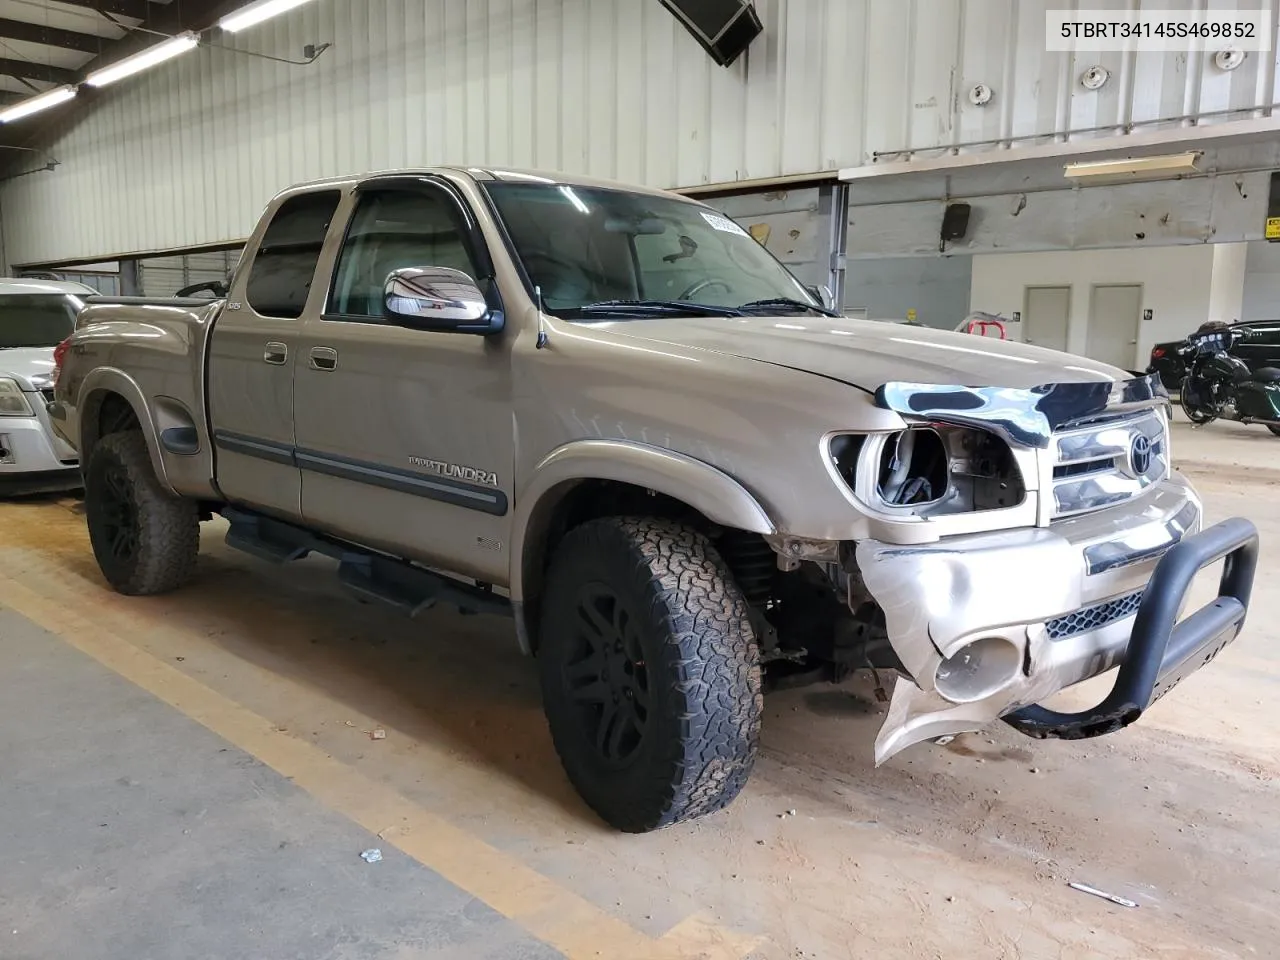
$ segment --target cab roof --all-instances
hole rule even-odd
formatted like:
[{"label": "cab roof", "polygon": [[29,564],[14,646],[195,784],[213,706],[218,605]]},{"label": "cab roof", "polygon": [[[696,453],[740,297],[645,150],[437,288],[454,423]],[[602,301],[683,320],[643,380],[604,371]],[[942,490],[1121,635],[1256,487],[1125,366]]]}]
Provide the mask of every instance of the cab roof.
[{"label": "cab roof", "polygon": [[622,190],[696,203],[689,197],[669,191],[623,182],[556,172],[503,167],[453,166],[440,166],[383,170],[353,175],[332,177],[296,184],[282,192],[290,194],[326,186],[355,183],[378,178],[435,174],[456,175],[461,174],[479,182],[489,181],[512,182],[534,182],[577,187]]}]

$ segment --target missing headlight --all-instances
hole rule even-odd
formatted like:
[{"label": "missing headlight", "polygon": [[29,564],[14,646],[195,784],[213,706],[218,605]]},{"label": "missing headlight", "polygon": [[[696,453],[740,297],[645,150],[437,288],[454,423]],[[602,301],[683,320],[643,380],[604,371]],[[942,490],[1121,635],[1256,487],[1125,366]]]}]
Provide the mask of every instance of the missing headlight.
[{"label": "missing headlight", "polygon": [[1016,506],[1025,500],[1026,488],[1012,450],[1003,439],[981,430],[933,423],[886,435],[842,435],[831,438],[830,457],[836,471],[854,493],[865,502],[906,510],[924,516],[993,510]]},{"label": "missing headlight", "polygon": [[852,490],[856,487],[859,455],[867,438],[861,434],[843,434],[832,437],[829,447],[831,461],[839,475]]},{"label": "missing headlight", "polygon": [[896,506],[921,505],[934,502],[944,497],[948,490],[948,458],[946,446],[938,432],[930,428],[918,428],[895,433],[882,449],[877,493],[885,503]]}]

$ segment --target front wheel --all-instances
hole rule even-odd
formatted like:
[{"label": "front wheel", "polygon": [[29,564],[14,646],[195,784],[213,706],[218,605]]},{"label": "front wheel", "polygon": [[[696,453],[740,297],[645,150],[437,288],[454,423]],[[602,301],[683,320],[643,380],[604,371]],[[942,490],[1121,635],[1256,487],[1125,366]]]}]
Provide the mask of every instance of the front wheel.
[{"label": "front wheel", "polygon": [[1180,402],[1185,414],[1192,423],[1198,425],[1208,424],[1217,418],[1217,412],[1212,402],[1202,398],[1201,393],[1205,388],[1188,380],[1184,380],[1180,393]]},{"label": "front wheel", "polygon": [[590,807],[616,829],[641,833],[716,811],[733,800],[747,780],[757,752],[762,706],[760,659],[745,600],[711,543],[696,530],[678,523],[645,518],[604,518],[586,523],[567,534],[554,555],[543,597],[538,656],[544,705],[554,743],[569,778]]},{"label": "front wheel", "polygon": [[96,443],[89,460],[85,481],[85,509],[89,535],[94,555],[105,578],[116,591],[130,595],[147,595],[170,591],[184,584],[193,575],[199,544],[199,520],[197,504],[166,491],[156,478],[144,437],[137,430],[110,434]]}]

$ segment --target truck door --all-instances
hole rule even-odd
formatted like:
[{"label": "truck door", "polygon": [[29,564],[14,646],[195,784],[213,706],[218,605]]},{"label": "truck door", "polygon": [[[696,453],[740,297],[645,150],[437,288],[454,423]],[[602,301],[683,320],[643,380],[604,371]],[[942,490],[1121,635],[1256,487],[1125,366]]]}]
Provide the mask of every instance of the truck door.
[{"label": "truck door", "polygon": [[270,219],[256,250],[246,250],[247,268],[239,272],[212,333],[209,347],[208,394],[215,449],[217,482],[226,498],[294,519],[300,517],[300,474],[294,458],[294,378],[303,315],[313,292],[318,301],[325,291],[311,288],[327,230],[342,195],[337,189],[294,194],[269,213]]},{"label": "truck door", "polygon": [[428,178],[362,184],[338,255],[329,297],[323,315],[308,314],[301,341],[295,382],[297,459],[302,472],[302,510],[308,525],[376,548],[503,585],[508,577],[508,508],[512,494],[513,440],[509,348],[502,334],[492,337],[406,328],[383,318],[383,290],[389,272],[406,267],[452,267],[486,283],[490,261],[467,201],[448,184]]}]

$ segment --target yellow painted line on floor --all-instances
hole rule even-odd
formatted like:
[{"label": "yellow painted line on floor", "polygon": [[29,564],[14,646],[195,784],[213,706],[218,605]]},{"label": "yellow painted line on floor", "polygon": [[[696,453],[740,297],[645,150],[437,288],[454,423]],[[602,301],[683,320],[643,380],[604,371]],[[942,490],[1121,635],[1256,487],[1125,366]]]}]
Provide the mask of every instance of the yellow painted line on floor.
[{"label": "yellow painted line on floor", "polygon": [[[393,846],[490,906],[572,960],[740,960],[759,945],[759,940],[731,933],[696,915],[681,922],[658,940],[648,936],[486,842],[425,809],[397,791],[330,756],[312,744],[277,729],[272,723],[72,610],[41,596],[8,576],[0,575],[0,603],[14,610],[272,768],[330,808],[375,834],[382,830],[382,843]],[[388,824],[400,825],[393,831],[385,830]]]}]

